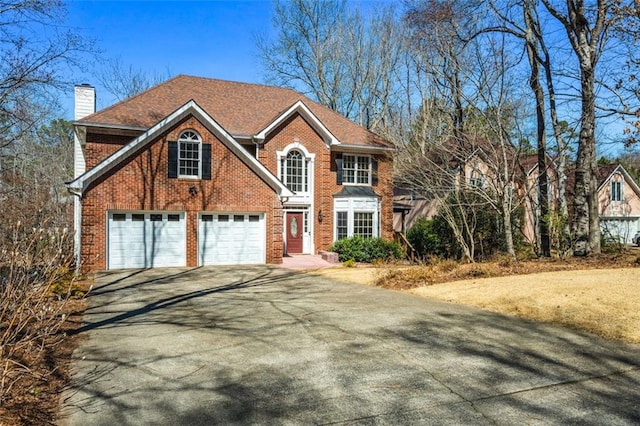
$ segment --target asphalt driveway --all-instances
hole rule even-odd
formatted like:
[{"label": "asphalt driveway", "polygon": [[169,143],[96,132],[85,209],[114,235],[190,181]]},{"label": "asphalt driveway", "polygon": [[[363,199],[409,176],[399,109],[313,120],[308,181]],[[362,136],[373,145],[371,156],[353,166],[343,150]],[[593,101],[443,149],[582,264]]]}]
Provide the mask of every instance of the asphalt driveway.
[{"label": "asphalt driveway", "polygon": [[209,268],[132,271],[102,274],[96,282],[82,332],[87,336],[75,354],[75,385],[64,394],[60,423],[72,425],[185,424],[550,424],[638,424],[640,420],[640,347],[608,342],[593,336],[400,293],[341,282],[271,267],[213,267]]}]

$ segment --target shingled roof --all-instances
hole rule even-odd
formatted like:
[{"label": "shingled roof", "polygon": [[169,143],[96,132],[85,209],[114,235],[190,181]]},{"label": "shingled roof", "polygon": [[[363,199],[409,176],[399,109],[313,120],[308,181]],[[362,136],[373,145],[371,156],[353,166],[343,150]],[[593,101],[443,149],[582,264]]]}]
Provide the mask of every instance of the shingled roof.
[{"label": "shingled roof", "polygon": [[350,145],[391,146],[384,139],[303,95],[293,90],[279,87],[228,81],[183,75],[179,75],[141,93],[82,119],[77,122],[88,125],[148,129],[192,99],[198,104],[226,130],[235,137],[250,137],[259,133],[297,102],[301,101],[337,139],[341,143]]}]

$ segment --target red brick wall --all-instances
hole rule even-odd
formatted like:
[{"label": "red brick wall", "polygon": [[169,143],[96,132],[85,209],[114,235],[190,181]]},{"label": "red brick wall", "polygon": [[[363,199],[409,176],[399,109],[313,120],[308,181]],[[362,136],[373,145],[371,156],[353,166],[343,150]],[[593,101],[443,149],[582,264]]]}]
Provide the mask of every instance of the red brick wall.
[{"label": "red brick wall", "polygon": [[91,133],[87,133],[86,140],[85,152],[86,170],[90,169],[122,147],[127,143],[133,140],[136,137],[130,136],[106,135]]},{"label": "red brick wall", "polygon": [[[82,203],[82,259],[85,270],[106,269],[106,252],[107,210],[161,210],[186,212],[187,240],[187,266],[197,266],[197,213],[201,211],[224,211],[265,212],[267,263],[282,263],[282,206],[274,190],[254,173],[199,122],[193,118],[188,118],[156,139],[130,161],[114,170],[86,191]],[[186,129],[193,129],[201,135],[203,142],[212,144],[212,180],[172,179],[167,178],[167,141],[177,140],[179,133]],[[107,144],[108,138],[103,137],[99,144],[87,138],[86,157],[88,167],[95,165],[109,152],[118,148],[117,144]],[[198,191],[197,195],[191,196],[188,189],[194,185]]]}]

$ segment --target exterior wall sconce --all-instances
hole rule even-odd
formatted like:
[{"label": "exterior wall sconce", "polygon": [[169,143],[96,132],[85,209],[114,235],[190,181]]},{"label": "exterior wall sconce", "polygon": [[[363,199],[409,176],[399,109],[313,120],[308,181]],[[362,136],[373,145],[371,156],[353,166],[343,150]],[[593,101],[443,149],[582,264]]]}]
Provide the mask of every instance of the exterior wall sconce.
[{"label": "exterior wall sconce", "polygon": [[318,217],[318,222],[320,222],[321,223],[323,219],[323,215],[321,209],[318,213],[317,219]]},{"label": "exterior wall sconce", "polygon": [[188,190],[190,195],[190,196],[194,196],[198,194],[198,191],[196,187],[196,186],[191,185]]}]

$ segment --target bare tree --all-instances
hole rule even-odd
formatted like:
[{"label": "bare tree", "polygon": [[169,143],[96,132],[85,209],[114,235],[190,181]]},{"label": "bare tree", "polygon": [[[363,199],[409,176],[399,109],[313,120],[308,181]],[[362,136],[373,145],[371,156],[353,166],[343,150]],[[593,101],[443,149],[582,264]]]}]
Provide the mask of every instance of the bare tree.
[{"label": "bare tree", "polygon": [[65,10],[62,2],[54,0],[5,0],[0,3],[0,148],[11,144],[24,133],[33,129],[45,119],[50,117],[50,106],[53,102],[52,89],[60,88],[64,85],[63,65],[76,65],[80,55],[90,50],[90,45],[72,32],[61,32],[57,25],[64,16]]},{"label": "bare tree", "polygon": [[381,130],[400,106],[397,101],[397,85],[394,79],[398,74],[403,50],[402,29],[394,19],[393,7],[381,8],[366,18],[356,10],[349,8],[344,0],[295,0],[288,2],[276,2],[273,23],[278,32],[276,40],[259,39],[258,44],[268,80],[277,84],[297,89],[309,95],[320,103],[371,129]]},{"label": "bare tree", "polygon": [[119,101],[129,98],[153,86],[158,84],[171,77],[171,73],[167,70],[166,73],[153,72],[151,73],[145,71],[132,65],[125,65],[120,58],[113,58],[100,61],[100,67],[96,73],[96,77],[105,90],[112,95]]},{"label": "bare tree", "polygon": [[575,171],[574,212],[572,223],[572,232],[574,236],[574,255],[583,255],[600,252],[600,233],[597,197],[597,165],[595,132],[596,120],[596,68],[609,39],[609,28],[612,23],[610,14],[612,3],[606,0],[598,0],[596,4],[585,5],[583,0],[567,0],[564,10],[550,0],[541,0],[549,12],[562,26],[579,64],[581,109],[580,120],[580,132]]},{"label": "bare tree", "polygon": [[72,201],[63,183],[73,175],[73,130],[70,122],[58,118],[32,132],[22,134],[20,138],[5,148],[0,160],[0,200],[4,208],[0,211],[0,246],[6,242],[3,237],[18,221],[29,228],[39,228],[41,223],[47,223],[51,226],[61,228],[70,227]]},{"label": "bare tree", "polygon": [[[535,229],[540,245],[541,256],[550,257],[549,210],[549,195],[547,170],[546,114],[545,105],[545,95],[541,79],[541,73],[540,68],[543,61],[540,51],[544,46],[544,41],[537,12],[537,0],[526,0],[499,4],[492,0],[489,3],[491,9],[498,18],[498,25],[485,27],[480,30],[479,34],[487,32],[498,32],[513,35],[523,40],[529,66],[529,85],[532,91],[536,110],[536,139],[538,171],[537,196],[535,213],[536,223]],[[512,9],[520,9],[521,15],[521,21],[509,15]],[[553,86],[548,74],[548,85]],[[552,114],[556,112],[554,107]]]},{"label": "bare tree", "polygon": [[507,55],[503,38],[488,35],[483,39],[465,37],[465,32],[472,33],[473,27],[462,29],[469,2],[456,3],[428,1],[408,10],[408,21],[414,30],[415,46],[420,49],[420,63],[428,73],[434,99],[428,99],[423,103],[422,120],[415,126],[411,143],[403,147],[396,158],[398,180],[437,202],[440,214],[445,218],[466,258],[473,259],[475,251],[474,228],[474,215],[479,209],[492,210],[502,218],[504,236],[508,254],[515,258],[512,213],[521,204],[516,191],[518,149],[513,143],[512,131],[518,118],[513,113],[522,109],[515,105],[512,89],[518,86],[507,76],[520,60]]}]

